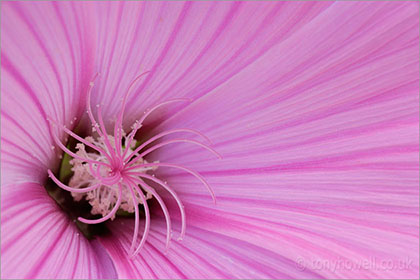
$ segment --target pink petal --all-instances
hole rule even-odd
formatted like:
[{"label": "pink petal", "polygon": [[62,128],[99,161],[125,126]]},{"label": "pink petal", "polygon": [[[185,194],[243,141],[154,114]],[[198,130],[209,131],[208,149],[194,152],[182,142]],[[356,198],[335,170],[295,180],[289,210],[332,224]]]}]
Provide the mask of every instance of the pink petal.
[{"label": "pink petal", "polygon": [[[113,237],[100,239],[116,266],[118,276],[132,278],[141,277],[217,277],[245,275],[246,270],[262,277],[418,278],[418,206],[418,128],[419,55],[418,32],[418,3],[263,3],[200,3],[140,3],[97,3],[97,11],[81,13],[97,21],[86,26],[100,29],[99,36],[85,36],[84,50],[90,50],[90,38],[97,40],[98,52],[96,70],[102,72],[95,91],[95,100],[108,106],[108,117],[112,117],[119,104],[113,95],[124,91],[132,78],[146,70],[153,70],[133,95],[126,115],[134,118],[151,105],[172,97],[187,96],[197,100],[185,109],[173,109],[167,114],[176,113],[155,131],[177,127],[189,127],[202,131],[213,140],[215,149],[225,156],[222,161],[210,160],[207,154],[185,144],[164,149],[154,155],[155,159],[186,165],[200,171],[210,182],[219,200],[218,206],[212,205],[205,189],[192,178],[160,167],[159,172],[180,195],[185,204],[188,222],[187,237],[173,252],[163,255],[163,226],[155,217],[150,240],[141,255],[132,262],[126,259],[132,228],[116,224]],[[46,58],[40,43],[45,41],[46,49],[54,49],[52,40],[60,37],[55,25],[46,25],[44,15],[49,15],[50,3],[33,4],[7,3],[2,8],[2,30],[10,29],[2,39],[2,98],[6,95],[10,118],[1,123],[7,132],[2,153],[2,176],[7,171],[7,180],[40,180],[37,169],[51,157],[47,144],[39,148],[27,134],[22,141],[12,118],[43,143],[51,143],[44,115],[53,114],[66,124],[80,110],[81,90],[73,101],[63,88],[70,88],[75,76],[63,81],[54,76],[61,52]],[[255,266],[234,252],[244,250],[260,257]],[[41,61],[42,72],[37,72],[31,59],[21,56],[27,53]],[[40,30],[42,41],[29,36],[31,25]],[[28,45],[11,40],[13,32],[27,39]],[[23,5],[24,16],[18,16],[13,5]],[[35,151],[38,159],[24,158],[28,151]],[[8,56],[16,57],[17,64],[12,67]],[[53,230],[62,230],[67,225],[63,222]],[[42,26],[55,30],[51,36]],[[6,223],[2,213],[2,235]],[[172,216],[178,219],[175,205]],[[184,266],[191,261],[196,266]]]},{"label": "pink petal", "polygon": [[115,274],[112,265],[100,245],[89,241],[81,235],[73,223],[58,207],[47,194],[43,186],[33,183],[26,183],[2,186],[1,199],[1,279],[34,278],[46,279],[55,278],[68,279],[73,278],[92,279],[105,278],[114,278]]},{"label": "pink petal", "polygon": [[[110,237],[100,239],[101,243],[105,246],[113,261],[120,278],[152,278],[175,279],[184,278],[201,279],[262,278],[318,278],[319,274],[315,273],[297,270],[294,261],[288,260],[280,255],[242,241],[212,232],[193,227],[188,227],[188,238],[180,242],[173,239],[168,253],[164,252],[165,244],[166,226],[163,220],[155,219],[147,243],[138,256],[133,259],[128,258],[128,253],[131,243],[133,224],[131,220],[113,222],[111,226],[112,233]],[[181,230],[178,226],[175,231]]]},{"label": "pink petal", "polygon": [[16,178],[22,181],[35,181],[40,182],[40,176],[46,176],[39,171],[58,162],[54,158],[55,152],[50,149],[53,144],[46,117],[49,116],[71,127],[74,116],[78,118],[85,107],[85,94],[88,83],[92,75],[92,50],[94,41],[88,35],[90,25],[88,11],[84,11],[86,4],[75,5],[71,2],[57,4],[57,2],[32,3],[26,2],[6,2],[2,4],[1,15],[1,51],[2,133],[2,183],[16,182]]},{"label": "pink petal", "polygon": [[191,226],[244,241],[281,255],[286,259],[304,263],[305,269],[319,273],[322,277],[345,278],[418,278],[419,246],[418,238],[419,218],[418,214],[419,200],[419,139],[419,78],[418,3],[340,3],[335,4],[288,38],[276,45],[233,77],[166,121],[156,131],[177,127],[194,128],[206,134],[214,143],[213,147],[225,157],[220,161],[214,160],[204,151],[185,145],[175,146],[159,151],[150,159],[192,166],[208,179],[218,199],[218,204],[214,207],[205,189],[193,178],[176,170],[159,168],[160,174],[178,192],[187,212],[187,237]]},{"label": "pink petal", "polygon": [[139,118],[143,111],[161,101],[186,96],[192,98],[197,98],[207,93],[238,73],[241,69],[250,64],[280,41],[285,40],[328,7],[332,3],[279,3],[271,2],[256,3],[178,2],[174,3],[164,2],[110,2],[97,4],[97,17],[99,30],[98,43],[98,62],[96,67],[101,74],[97,82],[98,86],[93,90],[98,102],[103,102],[107,108],[108,117],[115,117],[120,105],[114,94],[125,92],[131,80],[136,76],[146,71],[151,71],[138,84],[131,94],[126,116],[127,126],[135,117]]}]

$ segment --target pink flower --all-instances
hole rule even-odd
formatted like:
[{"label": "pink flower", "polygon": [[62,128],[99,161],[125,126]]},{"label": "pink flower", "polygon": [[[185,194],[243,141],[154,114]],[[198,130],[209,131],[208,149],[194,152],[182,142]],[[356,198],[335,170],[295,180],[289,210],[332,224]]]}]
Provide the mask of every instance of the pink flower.
[{"label": "pink flower", "polygon": [[[414,2],[71,2],[2,2],[1,10],[1,278],[419,278],[419,4]],[[161,133],[174,132],[146,146],[136,155],[128,133],[139,125],[135,121],[147,115],[134,140],[142,143]],[[72,160],[73,173],[67,178],[63,174],[67,160],[59,146],[82,158]],[[92,188],[86,194],[64,191],[68,188]],[[87,219],[99,218],[106,220],[95,227]],[[90,119],[100,123],[97,131],[91,131]],[[127,170],[124,164],[138,167],[135,173]],[[74,132],[81,136],[77,141],[68,135]],[[89,143],[103,151],[88,150]],[[214,205],[210,195],[213,191],[218,202]],[[208,151],[222,155],[218,160]],[[166,167],[165,163],[188,169]]]}]

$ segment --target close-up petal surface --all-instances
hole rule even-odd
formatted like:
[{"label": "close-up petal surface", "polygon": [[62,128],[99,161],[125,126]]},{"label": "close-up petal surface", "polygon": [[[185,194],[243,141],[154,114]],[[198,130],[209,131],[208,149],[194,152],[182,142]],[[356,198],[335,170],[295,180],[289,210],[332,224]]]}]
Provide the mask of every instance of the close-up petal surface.
[{"label": "close-up petal surface", "polygon": [[414,1],[292,2],[196,1],[46,1],[38,2],[2,1],[1,11],[1,279],[167,279],[419,279],[419,3]]},{"label": "close-up petal surface", "polygon": [[[94,41],[89,39],[87,33],[90,28],[88,10],[84,9],[85,4],[74,5],[70,2],[57,4],[57,2],[24,3],[4,1],[1,7],[2,12],[1,23],[1,90],[2,94],[1,121],[2,129],[5,133],[1,134],[2,156],[2,185],[18,181],[35,181],[41,183],[45,178],[45,168],[59,164],[54,156],[54,152],[51,148],[54,144],[47,118],[52,117],[69,126],[73,125],[73,119],[81,114],[85,107],[85,96],[84,92],[92,75]],[[83,21],[86,26],[82,26]]]},{"label": "close-up petal surface", "polygon": [[69,220],[51,200],[42,186],[35,183],[28,182],[20,184],[12,184],[2,189],[1,221],[2,227],[1,238],[2,242],[1,251],[2,260],[1,265],[2,274],[8,278],[44,279],[49,278],[65,279],[70,278],[114,278],[116,274],[108,255],[104,254],[102,247],[87,240],[82,236],[74,225],[73,221]]}]

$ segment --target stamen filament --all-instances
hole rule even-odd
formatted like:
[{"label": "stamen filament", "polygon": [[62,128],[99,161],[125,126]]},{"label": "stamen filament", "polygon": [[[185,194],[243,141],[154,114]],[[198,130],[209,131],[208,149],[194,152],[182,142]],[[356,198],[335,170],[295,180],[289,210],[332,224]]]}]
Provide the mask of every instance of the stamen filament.
[{"label": "stamen filament", "polygon": [[87,113],[91,121],[92,127],[94,127],[96,132],[100,135],[98,136],[103,136],[100,130],[98,130],[96,129],[100,126],[99,125],[96,121],[93,115],[93,112],[91,106],[91,93],[94,85],[94,81],[95,81],[99,74],[97,73],[92,80],[89,85],[89,87],[87,95]]},{"label": "stamen filament", "polygon": [[171,221],[168,209],[162,199],[152,187],[139,178],[131,177],[134,181],[136,183],[141,185],[143,189],[144,189],[148,192],[152,193],[152,194],[156,199],[160,205],[163,211],[166,220],[167,228],[167,232],[166,249],[166,251],[169,247],[171,236]]},{"label": "stamen filament", "polygon": [[121,155],[121,150],[122,142],[121,144],[122,134],[122,121],[125,109],[127,98],[133,87],[138,80],[143,76],[151,72],[147,71],[143,73],[134,78],[134,79],[130,84],[126,93],[123,98],[122,107],[120,111],[120,113],[117,119],[116,120],[114,128],[114,134],[115,138],[119,141],[116,143],[117,153]]},{"label": "stamen filament", "polygon": [[[182,143],[182,142],[194,144],[206,149],[215,155],[220,159],[222,158],[220,154],[218,154],[215,150],[208,146],[200,142],[194,140],[186,139],[172,139],[174,140],[169,140],[155,145],[137,156],[138,157],[142,158],[153,151],[157,149],[173,143]],[[134,151],[130,157],[128,158],[131,158],[134,153]],[[128,166],[132,165],[134,163],[130,163]],[[127,162],[127,161],[128,160],[124,161]]]},{"label": "stamen filament", "polygon": [[66,153],[73,157],[74,158],[76,158],[84,162],[92,163],[105,166],[110,167],[110,165],[106,163],[81,157],[78,155],[74,153],[65,147],[58,138],[56,134],[54,133],[52,133],[54,140],[59,147]]},{"label": "stamen filament", "polygon": [[106,146],[111,157],[111,165],[114,165],[116,161],[119,157],[119,155],[117,155],[114,149],[109,141],[105,126],[103,120],[101,111],[101,107],[98,103],[97,109],[98,107],[98,120],[100,125],[100,129],[102,132],[104,136],[103,135],[103,140]]},{"label": "stamen filament", "polygon": [[[135,251],[133,253],[131,248],[130,247],[131,256],[135,256],[141,249],[143,247],[148,235],[150,227],[150,213],[148,205],[146,198],[143,193],[137,185],[137,184],[132,181],[126,177],[127,182],[131,183],[133,188],[139,193],[142,203],[144,207],[146,220],[145,221],[145,226],[142,238],[139,245]],[[133,240],[132,247],[134,248],[133,244],[135,243],[135,240]],[[138,227],[138,222],[137,225]]]},{"label": "stamen filament", "polygon": [[111,160],[111,158],[106,151],[100,148],[86,140],[82,138],[68,129],[68,128],[60,124],[54,120],[50,118],[48,120],[56,125],[65,131],[66,133],[82,143],[94,149],[105,156],[110,160]]},{"label": "stamen filament", "polygon": [[125,169],[127,170],[125,171],[134,170],[138,168],[149,167],[157,166],[155,167],[169,167],[179,169],[191,174],[201,181],[206,187],[207,189],[210,193],[213,200],[214,204],[216,204],[216,198],[213,190],[204,178],[197,172],[195,172],[183,166],[167,163],[148,163],[144,164],[134,165]]},{"label": "stamen filament", "polygon": [[[130,147],[132,141],[135,135],[140,128],[146,118],[153,112],[157,109],[163,106],[171,103],[180,102],[191,102],[191,100],[187,98],[177,98],[179,99],[174,99],[163,102],[156,105],[149,110],[145,112],[141,119],[140,120],[135,122],[135,126],[131,132],[129,136],[128,144],[124,145],[127,147]],[[123,159],[125,156],[127,151],[126,149],[123,155]]]},{"label": "stamen filament", "polygon": [[184,238],[186,229],[186,217],[184,207],[181,201],[178,196],[167,184],[160,180],[154,177],[144,173],[138,172],[127,172],[126,174],[139,176],[153,181],[159,184],[160,185],[170,193],[177,203],[180,210],[181,215],[182,225],[180,237],[181,241]]},{"label": "stamen filament", "polygon": [[[127,159],[124,160],[127,161],[133,156],[140,151],[145,147],[151,143],[165,136],[176,133],[181,132],[185,132],[195,134],[202,137],[203,138],[211,144],[211,140],[207,137],[198,131],[191,129],[175,129],[167,131],[158,134],[152,137],[148,140],[142,144],[131,153]],[[126,150],[128,148],[127,146]]]},{"label": "stamen filament", "polygon": [[100,186],[101,186],[101,183],[98,183],[94,185],[84,188],[73,188],[68,186],[64,184],[56,178],[56,177],[49,168],[47,171],[50,178],[61,188],[67,191],[78,193],[83,193],[88,192],[94,190]]},{"label": "stamen filament", "polygon": [[132,255],[137,239],[139,228],[139,217],[138,202],[135,194],[133,190],[132,183],[128,180],[126,179],[127,184],[128,188],[130,191],[133,203],[134,210],[135,214],[135,226],[133,235],[133,239],[131,244],[129,252],[130,252],[130,255]]}]

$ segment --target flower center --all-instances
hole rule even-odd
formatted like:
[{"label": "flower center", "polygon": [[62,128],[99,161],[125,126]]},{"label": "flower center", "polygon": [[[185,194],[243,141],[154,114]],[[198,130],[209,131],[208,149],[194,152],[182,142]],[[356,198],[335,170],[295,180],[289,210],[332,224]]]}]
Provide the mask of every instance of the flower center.
[{"label": "flower center", "polygon": [[[95,135],[82,138],[64,126],[49,118],[53,126],[65,132],[78,141],[75,153],[63,145],[56,134],[53,135],[57,145],[72,158],[69,163],[74,174],[66,186],[48,169],[49,176],[60,188],[70,192],[75,201],[87,200],[91,206],[91,214],[103,216],[97,219],[89,219],[78,217],[79,221],[86,224],[98,224],[115,218],[118,210],[135,214],[135,224],[132,242],[129,255],[134,256],[140,251],[146,240],[150,226],[150,214],[147,200],[155,198],[163,210],[167,226],[166,248],[168,249],[172,234],[169,212],[163,200],[149,182],[159,185],[170,194],[177,203],[181,214],[182,222],[180,240],[184,237],[186,226],[185,211],[181,200],[167,183],[157,178],[153,173],[157,168],[175,168],[195,176],[207,188],[215,203],[215,197],[212,189],[203,177],[196,172],[184,166],[156,161],[148,163],[145,158],[148,154],[160,148],[170,144],[184,142],[200,146],[221,158],[217,152],[206,144],[188,138],[180,138],[163,141],[163,137],[177,133],[187,133],[201,137],[210,142],[208,138],[196,130],[184,128],[175,129],[162,132],[139,144],[134,138],[146,118],[159,107],[176,102],[185,102],[190,100],[184,99],[173,99],[158,104],[146,111],[140,119],[133,124],[131,132],[127,135],[122,128],[122,121],[127,97],[135,82],[146,73],[135,78],[123,98],[121,110],[115,122],[113,135],[109,135],[106,130],[102,116],[101,105],[97,105],[97,121],[94,116],[91,106],[91,93],[94,83],[90,83],[87,101],[87,113],[92,125],[92,131]],[[139,225],[139,205],[144,206],[145,218],[145,226],[142,238],[138,244],[137,240]],[[161,140],[158,144],[154,144],[157,140]]]}]

